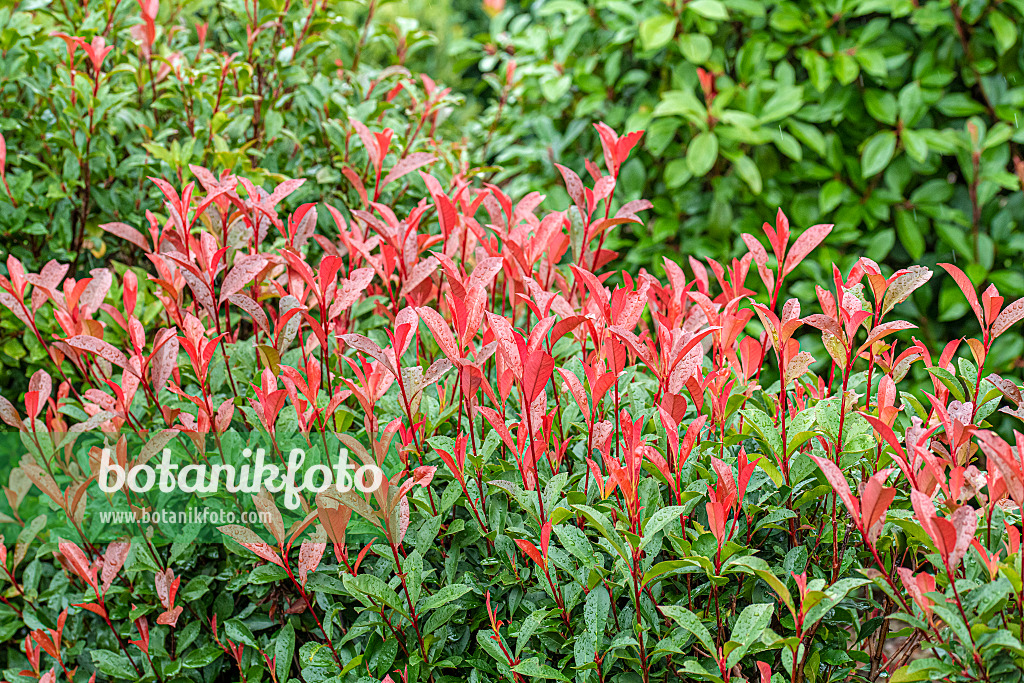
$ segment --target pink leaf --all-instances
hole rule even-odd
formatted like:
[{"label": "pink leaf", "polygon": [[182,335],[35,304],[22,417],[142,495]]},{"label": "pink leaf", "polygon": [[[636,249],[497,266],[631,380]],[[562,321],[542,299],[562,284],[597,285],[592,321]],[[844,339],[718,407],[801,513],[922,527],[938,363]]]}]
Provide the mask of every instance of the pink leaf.
[{"label": "pink leaf", "polygon": [[454,363],[459,363],[462,357],[458,350],[451,328],[441,315],[434,309],[427,307],[418,307],[417,311],[432,333],[443,353]]},{"label": "pink leaf", "polygon": [[150,251],[150,245],[144,235],[136,229],[124,223],[118,222],[113,222],[99,225],[102,229],[114,235],[131,242],[145,251]]},{"label": "pink leaf", "polygon": [[1024,316],[1024,297],[1018,299],[1004,308],[996,318],[993,324],[991,332],[993,338],[998,337],[1013,325],[1021,320]]},{"label": "pink leaf", "polygon": [[279,566],[284,567],[283,562],[277,553],[253,531],[247,528],[236,525],[226,525],[218,527],[218,529],[258,556]]},{"label": "pink leaf", "polygon": [[219,303],[222,303],[249,283],[261,271],[266,267],[267,263],[266,259],[259,255],[241,255],[236,259],[234,267],[229,271],[221,285]]},{"label": "pink leaf", "polygon": [[580,178],[574,171],[556,163],[555,165],[561,174],[566,186],[566,190],[570,197],[582,212],[586,204],[583,184]]},{"label": "pink leaf", "polygon": [[819,224],[811,227],[804,231],[796,240],[786,255],[783,271],[783,276],[789,273],[826,238],[832,230],[833,224]]},{"label": "pink leaf", "polygon": [[326,547],[326,542],[310,539],[306,539],[302,541],[300,548],[298,570],[300,582],[305,587],[308,574],[316,570],[320,563]]},{"label": "pink leaf", "polygon": [[109,544],[105,552],[100,577],[102,581],[102,590],[105,593],[112,583],[123,566],[126,560],[131,547],[130,543],[123,541],[116,541]]},{"label": "pink leaf", "polygon": [[436,157],[428,153],[422,152],[413,153],[398,161],[381,182],[381,187],[383,187],[407,174],[435,161]]},{"label": "pink leaf", "polygon": [[77,335],[66,340],[67,344],[73,348],[97,355],[124,370],[129,370],[127,357],[120,351],[114,347],[109,343],[98,338],[86,335]]},{"label": "pink leaf", "polygon": [[250,297],[244,294],[236,293],[229,296],[229,301],[245,311],[252,317],[254,322],[263,330],[265,334],[270,335],[271,333],[269,321],[262,307]]}]

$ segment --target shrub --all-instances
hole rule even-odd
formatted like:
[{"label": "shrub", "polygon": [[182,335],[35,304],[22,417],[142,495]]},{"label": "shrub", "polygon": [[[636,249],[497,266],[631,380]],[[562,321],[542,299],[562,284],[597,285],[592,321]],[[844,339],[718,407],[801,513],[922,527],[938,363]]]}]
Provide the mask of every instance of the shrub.
[{"label": "shrub", "polygon": [[434,63],[426,53],[435,40],[412,19],[389,21],[377,1],[355,11],[355,4],[281,2],[255,8],[249,3],[182,8],[143,2],[71,3],[44,11],[31,2],[0,9],[0,35],[4,57],[0,79],[0,132],[5,136],[8,153],[0,216],[4,248],[35,268],[53,258],[75,262],[84,271],[123,244],[106,238],[99,224],[113,220],[143,224],[147,206],[161,196],[146,178],[150,174],[194,181],[190,165],[224,168],[263,183],[291,178],[305,179],[326,189],[304,194],[346,203],[358,199],[343,173],[346,167],[362,172],[366,159],[351,157],[352,117],[391,127],[403,150],[438,154],[457,168],[458,152],[440,132],[457,101],[447,89],[415,70]]},{"label": "shrub", "polygon": [[[819,284],[816,314],[787,297],[791,272],[833,229],[825,224],[796,231],[782,211],[759,233],[742,236],[749,252],[730,262],[690,259],[687,272],[667,260],[667,279],[607,271],[606,235],[622,225],[637,225],[651,205],[616,188],[638,136],[600,127],[605,168],[591,163],[592,183],[560,167],[571,203],[566,210],[542,213],[538,194],[515,201],[494,185],[474,186],[459,174],[446,183],[419,169],[426,192],[411,211],[395,212],[372,191],[349,218],[328,206],[339,241],[318,236],[311,204],[284,218],[277,209],[296,185],[287,181],[269,192],[229,175],[200,188],[153,179],[165,199],[162,216],[141,229],[114,223],[105,229],[143,247],[152,270],[115,264],[80,280],[54,261],[32,274],[11,256],[1,298],[52,360],[17,401],[0,400],[0,417],[16,431],[4,452],[22,454],[6,488],[13,548],[0,543],[6,587],[0,612],[7,680],[308,681],[660,681],[1021,680],[1021,509],[1024,505],[1024,444],[1006,431],[1024,415],[1018,381],[985,373],[992,346],[1024,317],[1024,300],[1005,302],[993,284],[980,293],[957,266],[942,264],[977,319],[981,336],[936,347],[913,339],[899,311],[935,274],[921,265],[885,273],[867,257]],[[184,468],[249,463],[242,447],[262,444],[283,465],[300,446],[315,463],[331,464],[338,444],[390,475],[372,495],[330,490],[289,502],[289,491],[141,491],[132,481],[109,484],[103,462],[134,470],[163,450]],[[222,525],[214,538],[198,524],[143,522],[145,512],[198,509],[261,513],[262,523]],[[375,178],[403,181],[413,165],[397,156],[390,133],[357,126]],[[124,525],[102,521],[108,511],[128,512]],[[804,350],[819,337],[826,354]]]},{"label": "shrub", "polygon": [[[847,271],[862,254],[896,269],[915,264],[959,263],[976,282],[988,278],[1011,296],[1024,296],[1018,232],[1024,211],[1021,108],[1024,103],[1024,65],[1018,28],[1024,15],[1022,2],[912,0],[828,2],[713,0],[582,3],[575,0],[541,0],[507,6],[482,33],[451,47],[458,58],[477,66],[487,79],[478,92],[491,103],[479,126],[497,122],[485,162],[501,165],[511,193],[561,185],[550,158],[577,169],[598,143],[590,123],[602,120],[624,130],[648,129],[642,147],[623,168],[620,186],[653,202],[657,216],[644,225],[626,226],[613,244],[630,270],[643,266],[661,273],[661,259],[693,254],[724,260],[745,252],[738,234],[756,231],[764,216],[783,205],[798,225],[830,221],[839,227],[808,264],[817,270],[801,294],[813,297],[812,284],[827,279],[833,260]],[[961,335],[956,325],[971,315],[958,290],[949,279],[938,289],[919,290],[912,300],[937,337]],[[504,89],[506,72],[514,65],[513,87]]]},{"label": "shrub", "polygon": [[[434,156],[452,172],[462,168],[458,137],[449,133],[447,119],[459,101],[449,90],[415,69],[432,65],[427,53],[434,41],[411,20],[389,21],[377,2],[353,15],[352,4],[283,2],[254,9],[251,3],[220,3],[206,8],[161,6],[157,2],[69,3],[42,9],[31,2],[0,9],[0,141],[7,151],[0,197],[0,248],[34,270],[51,259],[73,263],[71,275],[79,278],[114,255],[131,263],[142,257],[134,244],[110,237],[99,225],[111,221],[145,225],[147,208],[162,195],[146,176],[167,176],[179,183],[197,179],[190,170],[197,165],[229,170],[262,185],[291,178],[308,182],[296,192],[296,200],[325,198],[345,206],[360,201],[351,177],[363,177],[369,163],[355,139],[352,117],[390,127],[403,156]],[[44,356],[42,347],[20,338],[14,319],[4,316],[0,341],[7,370],[0,371],[0,380],[24,390],[24,382]]]}]

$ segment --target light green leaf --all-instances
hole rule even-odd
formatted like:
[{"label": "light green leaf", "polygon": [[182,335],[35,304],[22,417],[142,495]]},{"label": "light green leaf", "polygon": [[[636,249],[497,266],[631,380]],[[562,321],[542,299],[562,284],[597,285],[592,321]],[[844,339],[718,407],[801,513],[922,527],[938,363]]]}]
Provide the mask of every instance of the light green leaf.
[{"label": "light green leaf", "polygon": [[998,10],[994,10],[989,13],[989,23],[994,35],[998,54],[1005,54],[1017,41],[1018,33],[1017,28],[1013,21],[1004,14]]},{"label": "light green leaf", "polygon": [[706,175],[714,165],[718,155],[718,140],[713,132],[709,131],[700,134],[693,138],[688,146],[686,159],[688,167],[695,177],[700,177]]},{"label": "light green leaf", "polygon": [[870,137],[864,146],[861,157],[862,177],[867,178],[872,177],[886,168],[893,157],[896,146],[896,134],[891,131],[881,131]]},{"label": "light green leaf", "polygon": [[755,195],[760,194],[763,188],[762,177],[758,168],[754,161],[744,154],[735,159],[734,164],[737,175],[745,181]]},{"label": "light green leaf", "polygon": [[544,664],[540,664],[536,657],[532,657],[516,665],[512,670],[520,674],[534,678],[568,681],[569,679],[553,668]]},{"label": "light green leaf", "polygon": [[718,0],[694,0],[685,5],[686,8],[708,19],[720,21],[728,20],[728,13],[724,5]]},{"label": "light green leaf", "polygon": [[657,50],[662,48],[670,42],[674,36],[678,21],[675,16],[668,14],[660,14],[644,20],[640,25],[638,32],[643,50]]}]

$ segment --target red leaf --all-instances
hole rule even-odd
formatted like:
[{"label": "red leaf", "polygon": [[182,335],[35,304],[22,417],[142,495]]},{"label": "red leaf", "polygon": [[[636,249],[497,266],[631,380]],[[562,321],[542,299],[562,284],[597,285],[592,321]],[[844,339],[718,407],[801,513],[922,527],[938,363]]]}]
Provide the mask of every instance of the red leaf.
[{"label": "red leaf", "polygon": [[101,605],[94,603],[83,603],[75,605],[94,613],[106,619],[107,614],[105,609]]},{"label": "red leaf", "polygon": [[537,350],[529,356],[523,369],[522,384],[527,401],[530,405],[544,390],[553,372],[555,363],[553,357],[545,352]]},{"label": "red leaf", "polygon": [[90,568],[90,563],[82,549],[74,543],[70,541],[59,541],[58,548],[61,554],[67,561],[73,572],[90,586],[96,589],[97,583],[95,572]]},{"label": "red leaf", "polygon": [[149,243],[143,234],[136,229],[124,223],[118,222],[114,222],[99,225],[102,229],[112,234],[128,241],[134,244],[147,252],[151,250]]},{"label": "red leaf", "polygon": [[955,281],[962,291],[970,306],[974,312],[980,324],[984,328],[984,320],[982,310],[975,289],[974,285],[967,275],[955,265],[946,263],[938,263]]},{"label": "red leaf", "polygon": [[881,530],[885,515],[895,496],[895,487],[884,487],[884,482],[892,470],[886,469],[875,474],[865,483],[861,498],[861,503],[863,531],[872,544],[876,541]]},{"label": "red leaf", "polygon": [[822,471],[828,481],[847,508],[858,527],[863,529],[860,509],[857,500],[853,497],[848,483],[839,467],[829,459],[809,454]]},{"label": "red leaf", "polygon": [[434,309],[427,307],[418,307],[417,312],[429,328],[442,351],[453,363],[459,364],[462,358],[450,327],[441,315]]},{"label": "red leaf", "polygon": [[796,240],[786,255],[783,271],[783,275],[788,274],[829,235],[833,228],[833,224],[820,224],[811,227],[804,231]]},{"label": "red leaf", "polygon": [[529,542],[523,539],[515,539],[516,543],[522,551],[530,557],[539,567],[544,568],[545,566],[545,562],[538,549]]},{"label": "red leaf", "polygon": [[410,154],[396,163],[381,182],[381,187],[383,187],[407,174],[433,162],[437,159],[434,155],[424,152],[419,152]]},{"label": "red leaf", "polygon": [[1024,297],[1022,297],[1007,306],[996,318],[993,324],[991,332],[993,338],[998,337],[1013,325],[1021,320],[1024,316]]},{"label": "red leaf", "polygon": [[221,285],[219,303],[222,303],[234,294],[238,292],[266,267],[267,263],[266,259],[259,255],[240,255],[235,261],[234,267],[229,271]]}]

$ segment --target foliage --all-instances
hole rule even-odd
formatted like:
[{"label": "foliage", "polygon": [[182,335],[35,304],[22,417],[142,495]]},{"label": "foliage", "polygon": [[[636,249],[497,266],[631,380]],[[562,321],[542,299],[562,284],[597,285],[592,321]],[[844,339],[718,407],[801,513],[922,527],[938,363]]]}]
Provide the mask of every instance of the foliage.
[{"label": "foliage", "polygon": [[435,134],[454,103],[447,91],[405,66],[434,41],[410,19],[400,23],[375,21],[380,3],[356,10],[355,3],[281,3],[277,6],[227,5],[187,12],[158,4],[118,2],[111,5],[61,5],[44,10],[27,3],[2,10],[4,84],[0,128],[7,139],[9,192],[2,216],[8,234],[6,246],[24,260],[75,259],[84,246],[97,258],[118,244],[105,240],[98,224],[112,218],[142,222],[147,201],[158,197],[143,180],[153,173],[191,180],[190,163],[227,168],[256,179],[305,178],[330,187],[332,198],[345,198],[344,166],[362,167],[363,160],[350,160],[351,117],[382,122],[395,128],[402,143],[411,149],[449,152]]},{"label": "foliage", "polygon": [[[1024,100],[1024,63],[1019,30],[1024,13],[1020,0],[811,0],[806,2],[735,0],[538,0],[508,7],[492,19],[488,30],[452,46],[452,53],[485,74],[478,93],[491,101],[479,135],[493,139],[484,159],[505,169],[499,177],[518,193],[561,184],[549,160],[579,168],[598,142],[590,124],[600,119],[625,130],[648,129],[641,149],[622,170],[622,188],[653,201],[656,217],[643,226],[628,226],[611,246],[620,250],[626,267],[661,270],[661,259],[694,254],[724,259],[744,253],[738,234],[755,231],[765,215],[784,205],[799,225],[827,221],[840,226],[808,264],[804,296],[812,296],[813,283],[826,279],[833,260],[847,270],[862,254],[896,269],[915,264],[959,263],[974,280],[990,279],[1009,295],[1024,296],[1024,275],[1021,271],[1024,161],[1020,113]],[[922,289],[913,297],[923,327],[926,319],[937,337],[959,335],[957,326],[937,326],[935,321],[961,321],[970,314],[951,281],[938,290]],[[513,66],[512,87],[504,85]]]},{"label": "foliage", "polygon": [[[372,185],[350,214],[305,204],[289,216],[278,211],[296,183],[263,192],[242,176],[180,187],[154,178],[164,201],[151,223],[104,226],[146,251],[147,267],[114,264],[77,279],[55,261],[32,273],[11,256],[1,299],[51,359],[22,396],[0,400],[0,416],[17,434],[21,458],[5,489],[10,508],[0,612],[7,680],[306,681],[662,681],[1021,680],[1024,663],[1020,534],[1024,491],[1024,438],[1006,433],[1024,414],[1019,380],[986,373],[991,349],[1024,318],[1024,300],[1005,302],[994,284],[980,292],[956,265],[884,271],[867,257],[821,281],[813,314],[788,295],[792,272],[832,231],[830,224],[795,230],[783,212],[743,239],[748,253],[728,263],[691,258],[687,272],[667,260],[666,279],[608,271],[607,233],[638,224],[650,205],[617,187],[640,136],[599,127],[604,167],[590,163],[593,183],[559,167],[571,204],[548,213],[535,193],[514,201],[496,186],[473,184],[459,173],[445,182],[404,158],[389,129],[355,125],[381,184],[406,184],[420,203],[394,212]],[[96,491],[101,446],[105,441],[125,468],[153,457],[172,436],[192,464],[239,459],[239,448],[258,436],[281,461],[290,442],[331,460],[336,438],[363,462],[382,465],[390,477],[372,496],[327,489],[294,510],[282,494],[214,491],[190,497],[189,506],[260,510],[264,524],[221,525],[223,543],[198,543],[196,526],[139,522],[124,538],[101,540],[104,509],[161,510],[170,492]],[[901,314],[909,297],[931,279],[952,280],[976,318],[982,334],[939,347],[916,341]],[[314,211],[330,217],[338,241],[319,236]]]},{"label": "foliage", "polygon": [[[458,99],[416,68],[431,66],[432,37],[410,19],[381,19],[391,8],[375,1],[366,6],[348,2],[219,3],[206,7],[145,2],[56,2],[45,6],[29,2],[9,4],[0,10],[0,136],[7,146],[0,203],[0,246],[33,269],[54,258],[73,263],[75,277],[104,262],[109,250],[129,259],[137,258],[133,245],[108,237],[99,224],[113,220],[141,225],[160,191],[145,179],[152,174],[175,178],[179,184],[195,179],[190,166],[208,166],[243,174],[259,184],[291,177],[310,181],[298,197],[327,198],[346,205],[359,199],[346,173],[365,177],[368,161],[353,141],[352,117],[392,127],[404,154],[432,154],[459,169],[461,151],[441,134]],[[25,348],[7,324],[2,342],[8,364],[23,365],[40,359],[41,348]]]}]

